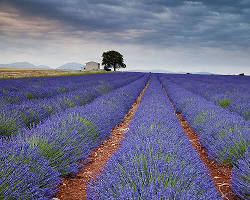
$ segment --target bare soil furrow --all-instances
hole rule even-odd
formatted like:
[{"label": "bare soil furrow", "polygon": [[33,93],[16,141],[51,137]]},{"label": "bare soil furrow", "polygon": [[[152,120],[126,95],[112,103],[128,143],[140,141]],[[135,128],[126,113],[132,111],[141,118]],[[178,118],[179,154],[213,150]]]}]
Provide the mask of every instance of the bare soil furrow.
[{"label": "bare soil furrow", "polygon": [[101,173],[105,164],[107,163],[110,157],[113,153],[117,151],[121,141],[124,137],[124,133],[128,130],[129,124],[136,110],[140,103],[142,96],[149,84],[149,80],[145,87],[140,94],[137,99],[135,103],[133,103],[131,109],[128,111],[123,120],[120,124],[116,126],[112,129],[110,137],[105,140],[100,146],[95,149],[87,159],[82,162],[87,164],[75,175],[69,176],[64,178],[61,183],[59,188],[59,192],[54,197],[63,200],[81,200],[86,199],[86,189],[88,184],[91,179],[95,180],[95,176]]},{"label": "bare soil furrow", "polygon": [[199,140],[199,137],[188,123],[182,116],[181,113],[176,112],[176,110],[172,102],[167,93],[166,89],[163,86],[163,88],[166,93],[167,98],[169,99],[174,109],[180,123],[184,131],[192,144],[192,145],[199,154],[201,159],[210,173],[210,177],[214,180],[215,187],[220,194],[225,197],[224,199],[228,200],[232,200],[239,199],[233,193],[231,186],[231,181],[232,167],[220,164],[214,160],[209,158],[208,155],[207,150],[201,144]]}]

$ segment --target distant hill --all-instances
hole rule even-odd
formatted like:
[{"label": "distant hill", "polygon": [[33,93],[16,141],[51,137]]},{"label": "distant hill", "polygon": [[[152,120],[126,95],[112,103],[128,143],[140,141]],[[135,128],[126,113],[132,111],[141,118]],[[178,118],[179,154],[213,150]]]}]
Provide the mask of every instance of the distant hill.
[{"label": "distant hill", "polygon": [[0,64],[0,67],[4,67],[15,68],[32,68],[47,69],[52,69],[48,66],[43,65],[39,65],[37,66],[32,64],[28,62],[15,62],[17,63],[5,64]]},{"label": "distant hill", "polygon": [[44,65],[38,65],[37,68],[44,69],[53,69],[51,67]]},{"label": "distant hill", "polygon": [[[163,73],[178,74],[185,74],[189,72],[178,71],[180,72],[175,72],[162,69],[153,69],[149,70],[151,69],[146,70],[142,69],[136,69],[134,70],[127,70],[130,72],[146,72],[159,73]],[[214,75],[214,73],[208,72],[191,72],[191,74],[195,74],[208,75]]]},{"label": "distant hill", "polygon": [[167,71],[169,70],[155,69],[149,70],[137,69],[139,70],[136,69],[134,70],[127,70],[130,72],[145,72],[160,73],[173,73],[175,72]]},{"label": "distant hill", "polygon": [[58,69],[63,69],[76,70],[80,70],[83,65],[83,64],[78,63],[74,62],[70,62],[72,63],[67,63],[57,68]]},{"label": "distant hill", "polygon": [[195,72],[194,74],[208,75],[213,75],[215,73],[207,72]]}]

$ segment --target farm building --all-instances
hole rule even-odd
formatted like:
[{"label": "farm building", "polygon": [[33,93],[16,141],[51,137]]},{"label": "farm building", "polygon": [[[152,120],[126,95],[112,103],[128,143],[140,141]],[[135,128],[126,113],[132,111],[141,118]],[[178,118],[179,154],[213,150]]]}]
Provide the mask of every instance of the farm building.
[{"label": "farm building", "polygon": [[85,66],[82,67],[82,71],[95,71],[100,69],[100,63],[99,63],[92,61],[91,62],[87,62]]}]

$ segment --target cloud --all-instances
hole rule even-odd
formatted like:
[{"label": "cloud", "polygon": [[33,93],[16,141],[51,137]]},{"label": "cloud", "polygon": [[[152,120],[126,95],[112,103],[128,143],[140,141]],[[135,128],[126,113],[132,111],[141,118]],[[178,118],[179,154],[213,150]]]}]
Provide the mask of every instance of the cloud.
[{"label": "cloud", "polygon": [[[186,55],[191,56],[196,54],[200,51],[204,52],[200,58],[193,59],[200,63],[209,55],[208,62],[214,56],[213,51],[225,55],[211,64],[217,63],[223,65],[222,60],[231,57],[232,53],[227,52],[240,52],[235,60],[234,64],[239,63],[243,66],[250,66],[245,59],[250,52],[250,1],[248,0],[171,0],[139,0],[133,1],[115,0],[70,0],[66,1],[60,0],[0,0],[0,54],[11,57],[11,52],[15,52],[15,54],[24,56],[33,55],[33,60],[42,54],[52,59],[54,64],[58,58],[68,58],[72,57],[81,60],[74,54],[81,53],[81,49],[85,48],[83,51],[88,59],[93,59],[97,57],[90,55],[90,50],[96,51],[100,54],[102,50],[116,48],[126,53],[131,57],[127,60],[131,63],[140,63],[152,65],[155,62],[150,62],[150,58],[142,62],[143,56],[152,54],[158,59],[162,66],[165,61],[165,57],[179,59],[187,59]],[[181,61],[175,62],[167,61],[174,66],[181,65]],[[189,49],[190,53],[183,53],[184,49]],[[224,61],[224,65],[231,64],[227,61]],[[210,49],[209,53],[204,49]],[[240,58],[245,62],[240,62]],[[190,62],[190,66],[195,64]]]},{"label": "cloud", "polygon": [[[115,1],[107,0],[103,1],[93,0],[86,0],[82,1],[78,0],[65,1],[57,0],[28,0],[24,1],[14,0],[9,1],[3,0],[3,4],[15,9],[25,17],[20,19],[29,18],[30,21],[37,21],[37,19],[43,19],[54,25],[56,21],[58,25],[57,30],[66,35],[74,35],[77,37],[85,37],[84,33],[100,33],[102,39],[108,40],[118,43],[134,43],[146,45],[165,46],[187,45],[208,46],[215,46],[240,47],[245,48],[249,47],[250,41],[248,36],[250,35],[250,25],[249,21],[250,15],[250,3],[246,0],[241,0],[237,1],[229,0],[216,1],[214,0],[206,1],[202,0],[184,1],[178,1],[174,0],[168,1],[162,0],[148,1],[144,0],[132,1]],[[48,30],[40,30],[40,33],[54,34],[55,27]],[[29,33],[35,32],[34,37],[37,33],[36,28],[31,23]]]}]

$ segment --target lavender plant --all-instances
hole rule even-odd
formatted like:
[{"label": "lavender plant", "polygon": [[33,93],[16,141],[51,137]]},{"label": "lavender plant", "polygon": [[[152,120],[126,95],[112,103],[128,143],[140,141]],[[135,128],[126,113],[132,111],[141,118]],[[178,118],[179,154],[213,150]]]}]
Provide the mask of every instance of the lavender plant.
[{"label": "lavender plant", "polygon": [[[144,77],[128,85],[118,89],[108,94],[103,95],[84,107],[77,107],[69,109],[64,113],[60,113],[56,114],[44,122],[31,129],[24,130],[21,134],[24,138],[24,143],[28,143],[32,148],[37,148],[40,155],[44,157],[49,161],[51,166],[55,167],[62,176],[71,173],[76,173],[79,167],[79,160],[85,159],[89,154],[91,150],[103,141],[109,134],[112,128],[123,119],[123,117],[128,110],[130,106],[134,101],[145,84],[147,77]],[[111,104],[108,102],[112,99],[113,103]],[[130,91],[132,87],[134,91]],[[124,95],[125,91],[127,95]]]},{"label": "lavender plant", "polygon": [[208,150],[209,156],[215,159],[219,162],[227,164],[232,165],[248,150],[249,143],[250,145],[249,134],[250,128],[248,123],[244,119],[238,115],[225,110],[219,106],[217,106],[203,98],[188,91],[176,85],[169,81],[162,79],[163,83],[166,87],[169,95],[173,102],[176,107],[177,111],[182,113],[183,117],[187,120],[195,131],[199,134],[201,143]]},{"label": "lavender plant", "polygon": [[107,74],[96,74],[92,75],[86,75],[80,76],[46,77],[27,78],[17,79],[2,79],[0,82],[1,87],[0,90],[0,105],[12,103],[13,104],[18,104],[22,103],[22,101],[35,99],[44,98],[54,97],[60,94],[66,93],[70,91],[74,91],[80,88],[85,87],[92,86],[109,82],[111,79],[111,77],[124,77],[124,74],[114,74],[111,76]]},{"label": "lavender plant", "polygon": [[[178,112],[181,112],[183,116],[190,124],[195,131],[199,134],[201,143],[208,151],[209,156],[219,162],[233,166],[234,175],[231,180],[234,184],[235,193],[239,194],[239,188],[243,191],[250,189],[244,178],[242,178],[239,174],[246,173],[246,164],[244,164],[244,155],[249,155],[250,136],[250,124],[240,116],[224,109],[191,92],[184,89],[168,80],[163,75],[161,79]],[[238,173],[238,178],[236,175]]]},{"label": "lavender plant", "polygon": [[[76,76],[52,77],[38,78],[12,79],[1,79],[0,84],[0,105],[21,104],[25,101],[32,102],[39,99],[50,98],[55,98],[56,96],[66,94],[80,89],[83,90],[89,87],[99,86],[101,90],[103,90],[102,86],[106,87],[112,85],[114,81],[119,85],[121,85],[123,79],[128,79],[127,73],[119,73],[115,74],[100,74]],[[135,73],[131,73],[129,78],[135,79],[141,76],[143,74]],[[115,81],[120,79],[120,82]]]},{"label": "lavender plant", "polygon": [[0,140],[0,149],[2,154],[0,158],[0,199],[50,199],[56,190],[56,185],[59,179],[59,176],[71,173],[76,173],[80,165],[79,161],[86,158],[89,154],[91,150],[99,144],[109,135],[112,128],[121,121],[131,105],[136,99],[138,95],[146,83],[148,77],[144,76],[138,80],[126,86],[120,88],[102,96],[90,104],[85,107],[77,107],[69,109],[65,112],[56,114],[44,122],[33,128],[24,130],[19,134],[8,141]]},{"label": "lavender plant", "polygon": [[102,174],[97,177],[98,181],[90,184],[88,188],[88,198],[93,200],[102,199],[156,199],[219,199],[219,195],[214,188],[213,182],[210,178],[207,170],[185,135],[174,113],[170,103],[167,99],[158,80],[154,76],[149,86],[143,96],[140,104],[129,126],[129,131],[126,133],[117,152],[113,154],[106,165]]},{"label": "lavender plant", "polygon": [[232,187],[236,194],[243,199],[249,199],[250,197],[250,163],[249,150],[242,158],[238,160],[232,172]]},{"label": "lavender plant", "polygon": [[59,177],[59,173],[55,170],[45,158],[39,155],[37,149],[32,149],[26,144],[22,144],[14,142],[7,142],[0,140],[0,149],[1,153],[0,158],[0,199],[6,200],[13,199],[32,199],[36,200],[40,199],[49,200],[52,195],[56,192],[56,186],[60,181]]},{"label": "lavender plant", "polygon": [[246,76],[244,77],[235,76],[231,76],[213,75],[214,76],[206,75],[167,75],[166,77],[173,82],[196,94],[198,94],[210,101],[214,102],[216,104],[221,106],[226,109],[236,113],[242,116],[246,120],[250,120],[250,95],[249,97],[250,92],[249,88],[250,82],[250,78]]},{"label": "lavender plant", "polygon": [[24,126],[25,126],[19,118],[19,113],[14,110],[12,111],[14,112],[10,113],[8,112],[8,108],[6,107],[7,108],[2,108],[0,111],[0,134],[1,132],[0,138],[1,136],[5,136],[9,137],[14,133],[16,132]]},{"label": "lavender plant", "polygon": [[[14,123],[20,125],[15,127],[14,125],[15,129],[5,128],[0,129],[0,135],[10,136],[17,133],[20,129],[24,127],[29,128],[43,121],[53,114],[64,111],[69,108],[78,106],[82,106],[89,103],[97,97],[113,90],[121,86],[125,85],[138,79],[141,75],[136,74],[132,74],[132,77],[128,77],[123,80],[119,80],[125,75],[118,76],[108,83],[104,81],[99,81],[100,85],[93,84],[93,86],[85,87],[80,87],[79,89],[72,92],[68,92],[67,94],[59,95],[54,98],[49,98],[30,101],[25,101],[18,105],[6,105],[2,106],[0,113],[0,118],[2,118],[1,127],[9,127],[9,125]],[[7,113],[9,117],[5,117],[5,113]]]}]

